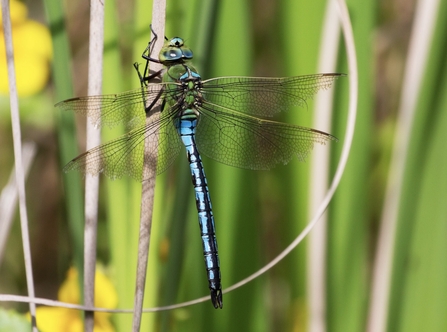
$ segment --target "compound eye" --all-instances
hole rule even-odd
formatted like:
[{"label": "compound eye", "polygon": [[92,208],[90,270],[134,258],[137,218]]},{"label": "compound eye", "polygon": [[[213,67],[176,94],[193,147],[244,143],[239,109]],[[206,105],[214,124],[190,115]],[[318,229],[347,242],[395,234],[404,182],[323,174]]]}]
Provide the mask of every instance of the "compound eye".
[{"label": "compound eye", "polygon": [[182,58],[182,54],[183,52],[179,49],[173,48],[167,49],[169,50],[164,51],[162,55],[164,59],[169,60],[177,60]]},{"label": "compound eye", "polygon": [[186,48],[184,48],[182,54],[183,52],[183,57],[187,59],[192,59],[193,57],[193,53],[190,49]]}]

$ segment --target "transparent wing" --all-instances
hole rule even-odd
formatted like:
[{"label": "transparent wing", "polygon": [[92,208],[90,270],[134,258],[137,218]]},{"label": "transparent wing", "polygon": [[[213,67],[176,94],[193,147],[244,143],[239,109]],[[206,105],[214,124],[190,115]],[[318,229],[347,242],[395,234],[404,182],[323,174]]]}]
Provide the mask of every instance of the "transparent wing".
[{"label": "transparent wing", "polygon": [[[177,155],[181,148],[181,144],[179,136],[172,122],[173,113],[166,110],[163,112],[158,112],[154,114],[150,118],[152,122],[139,127],[120,137],[85,152],[68,163],[64,168],[65,172],[76,170],[93,175],[97,175],[102,172],[108,177],[112,179],[120,178],[123,176],[130,176],[137,180],[146,180],[150,174],[146,171],[143,175],[143,164],[145,160],[151,167],[155,167],[156,161],[156,171],[158,175],[170,166]],[[145,154],[144,142],[147,137],[148,145],[147,154]]]},{"label": "transparent wing", "polygon": [[[204,97],[197,132],[197,142],[200,152],[220,162],[237,167],[253,169],[269,169],[278,163],[286,163],[295,156],[303,161],[315,143],[324,143],[335,138],[330,135],[317,130],[258,119],[250,115],[271,116],[294,105],[301,105],[320,89],[327,89],[340,74],[319,74],[314,75],[284,78],[225,77],[204,81],[201,92]],[[134,129],[125,135],[90,150],[71,161],[63,170],[78,170],[95,175],[101,172],[113,179],[128,175],[138,180],[146,179],[148,174],[143,174],[143,160],[153,165],[155,160],[154,155],[159,156],[156,167],[157,175],[167,169],[175,158],[182,146],[172,121],[178,109],[174,107],[161,113],[153,109],[149,123],[145,124],[146,114],[143,101],[149,106],[159,97],[169,101],[171,105],[182,96],[182,91],[177,83],[152,83],[146,87],[118,94],[75,98],[64,101],[55,105],[62,110],[70,110],[88,116],[96,126],[104,125],[113,126],[119,123],[126,123],[128,127]],[[147,137],[149,146],[148,154],[144,156],[144,141]],[[230,108],[236,109],[241,112],[234,111]]]},{"label": "transparent wing", "polygon": [[344,74],[333,73],[329,74],[320,74],[280,78],[237,77],[227,77],[215,78],[203,81],[203,85],[202,92],[205,99],[210,103],[228,108],[251,115],[265,117],[270,117],[293,106],[304,106],[306,100],[310,98],[319,90],[324,89],[328,89],[336,79]]},{"label": "transparent wing", "polygon": [[201,108],[199,122],[197,128],[197,143],[199,152],[219,162],[232,166],[256,170],[269,170],[279,163],[286,164],[295,156],[301,161],[305,159],[315,143],[324,144],[329,141],[338,139],[331,135],[314,129],[286,124],[257,118],[215,105],[204,103]]},{"label": "transparent wing", "polygon": [[178,85],[174,83],[152,83],[145,87],[117,94],[94,96],[90,96],[74,98],[63,101],[55,105],[59,110],[70,111],[89,117],[92,123],[97,127],[105,125],[112,127],[118,124],[126,124],[128,128],[136,128],[145,123],[146,114],[143,100],[148,108],[159,95],[162,99],[168,93],[171,97],[176,94],[178,90]]}]

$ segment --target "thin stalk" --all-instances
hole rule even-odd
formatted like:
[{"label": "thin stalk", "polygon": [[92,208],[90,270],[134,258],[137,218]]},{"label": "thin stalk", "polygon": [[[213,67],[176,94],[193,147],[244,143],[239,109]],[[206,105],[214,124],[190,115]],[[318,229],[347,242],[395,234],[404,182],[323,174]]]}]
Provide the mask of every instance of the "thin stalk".
[{"label": "thin stalk", "polygon": [[[14,62],[14,56],[10,15],[9,0],[2,0],[2,17],[7,63],[8,78],[10,97],[11,116],[13,137],[16,182],[19,199],[19,206],[22,237],[28,294],[32,299],[35,296],[31,257],[30,241],[29,236],[27,208],[26,209],[25,178],[22,157],[21,131],[20,124],[19,107],[16,80]],[[36,305],[30,301],[29,305],[33,330],[37,332],[36,311]]]},{"label": "thin stalk", "polygon": [[[96,255],[98,211],[99,177],[86,174],[85,185],[85,206],[84,251],[84,302],[86,306],[94,307],[95,279]],[[88,95],[100,95],[102,91],[103,46],[104,44],[104,1],[96,0],[91,1],[90,12],[89,60],[88,75]],[[100,144],[100,130],[93,125],[90,121],[87,121],[86,139],[86,149],[88,150]],[[87,311],[85,314],[85,331],[93,331],[94,323],[94,311]]]},{"label": "thin stalk", "polygon": [[[314,332],[322,332],[327,330],[326,317],[326,305],[327,301],[326,296],[326,269],[327,259],[326,255],[327,231],[327,212],[320,218],[320,222],[309,235],[309,246],[307,264],[307,284],[309,303],[309,331]],[[336,11],[336,5],[334,1],[329,1],[327,4],[323,27],[318,68],[318,72],[334,72],[336,67],[340,35],[340,25]],[[312,155],[312,163],[310,175],[310,191],[309,208],[310,216],[314,214],[323,198],[328,186],[328,180],[330,161],[330,150],[316,148]],[[331,111],[333,100],[333,89],[326,91],[322,91],[317,95],[314,110],[314,116],[313,127],[325,131],[329,131],[331,127]]]},{"label": "thin stalk", "polygon": [[[14,168],[7,185],[2,190],[0,194],[0,266],[5,252],[4,252],[10,231],[13,222],[18,200],[18,194],[15,177],[15,168]],[[23,144],[22,154],[23,152],[23,165],[25,176],[27,176],[35,156],[36,152],[36,144],[32,142],[27,142]]]},{"label": "thin stalk", "polygon": [[[133,323],[133,331],[138,332],[140,329],[142,315],[144,294],[149,251],[153,208],[155,189],[156,167],[157,156],[149,153],[148,137],[145,140],[145,155],[143,167],[143,179],[145,179],[142,186],[142,199],[141,204],[140,227],[136,284]],[[161,0],[153,2],[152,19],[152,25],[153,29],[158,35],[153,51],[157,55],[160,51],[164,41],[165,26],[166,4],[166,0]],[[161,64],[153,64],[152,69],[156,71],[162,68]],[[153,107],[161,107],[161,102]],[[147,162],[150,160],[156,162]]]},{"label": "thin stalk", "polygon": [[416,9],[412,35],[410,42],[407,62],[403,80],[404,84],[402,90],[392,157],[379,233],[372,277],[372,283],[367,326],[367,331],[386,331],[387,325],[392,266],[392,260],[394,256],[394,244],[401,197],[410,139],[413,134],[413,123],[415,116],[416,106],[428,58],[435,27],[440,0],[430,0],[428,1],[419,1]]}]

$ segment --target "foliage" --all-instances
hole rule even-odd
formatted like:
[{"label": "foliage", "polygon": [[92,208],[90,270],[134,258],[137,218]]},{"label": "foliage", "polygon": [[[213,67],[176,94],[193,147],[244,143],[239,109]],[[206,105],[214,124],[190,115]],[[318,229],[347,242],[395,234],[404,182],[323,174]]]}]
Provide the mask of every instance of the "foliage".
[{"label": "foliage", "polygon": [[[353,146],[344,178],[328,210],[326,253],[326,313],[323,319],[329,331],[363,331],[367,324],[372,294],[374,259],[380,247],[387,194],[395,180],[391,169],[399,140],[402,112],[408,100],[402,97],[406,66],[413,21],[421,9],[411,2],[382,2],[350,0],[348,4],[355,34],[359,69],[359,110]],[[412,92],[417,107],[410,121],[411,136],[401,143],[409,151],[404,160],[403,181],[398,189],[403,193],[397,202],[396,231],[392,239],[392,266],[386,326],[387,331],[447,331],[445,316],[447,265],[444,259],[447,214],[443,200],[447,193],[447,161],[444,149],[447,128],[446,39],[447,0],[440,0],[432,38],[428,43],[428,59],[420,65],[423,72],[419,89]],[[225,75],[292,76],[316,73],[326,1],[276,1],[228,1],[173,0],[168,2],[166,36],[182,36],[195,53],[194,62],[203,78]],[[224,288],[251,274],[271,260],[297,236],[311,217],[308,206],[310,163],[292,162],[268,172],[258,172],[235,169],[204,158],[213,204]],[[73,114],[55,114],[56,128],[31,127],[26,136],[39,142],[40,152],[28,183],[33,236],[32,240],[38,293],[54,297],[65,270],[73,262],[81,270],[83,225],[82,182],[79,174],[60,175],[61,167],[79,152]],[[209,302],[168,312],[144,314],[142,330],[209,331],[305,331],[308,327],[309,300],[307,288],[310,255],[305,241],[274,269],[247,285],[224,295],[224,309],[216,311]],[[207,294],[194,199],[185,157],[179,158],[174,166],[157,178],[154,215],[145,300],[145,307],[160,306],[193,299]],[[114,181],[103,179],[101,192],[98,256],[110,269],[117,290],[120,309],[133,307],[141,184],[129,179]],[[52,84],[38,96],[45,104],[84,94],[87,80],[85,66],[88,34],[87,7],[81,2],[66,2],[66,9],[57,1],[47,0],[46,5],[53,41],[54,59]],[[114,93],[139,87],[132,63],[138,61],[149,40],[151,2],[136,1],[133,8],[126,1],[106,4],[104,82],[103,93]],[[0,269],[1,293],[25,293],[22,269],[16,258],[20,253],[18,227],[13,228]],[[341,141],[324,146],[331,152],[330,165],[332,175],[338,161],[345,131],[348,78],[335,83],[334,113],[331,132]],[[1,187],[8,177],[4,170],[12,168],[9,128],[1,117]],[[312,127],[313,102],[309,100],[307,108],[289,110],[279,120]],[[128,331],[131,324],[130,315],[112,314],[116,331]],[[341,41],[336,71],[347,72],[346,55]],[[103,131],[106,140],[123,133],[122,129]]]}]

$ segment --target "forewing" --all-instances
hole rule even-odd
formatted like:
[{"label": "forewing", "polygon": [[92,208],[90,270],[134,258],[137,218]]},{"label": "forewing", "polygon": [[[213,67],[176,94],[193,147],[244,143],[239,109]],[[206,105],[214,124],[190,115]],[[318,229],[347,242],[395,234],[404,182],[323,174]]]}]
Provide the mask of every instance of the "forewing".
[{"label": "forewing", "polygon": [[319,90],[328,89],[337,78],[344,74],[333,73],[331,74],[321,74],[279,78],[237,77],[225,77],[209,79],[204,81],[202,89],[203,96],[209,103],[232,109],[250,115],[265,117],[270,117],[293,106],[304,106],[307,100],[313,96]]},{"label": "forewing", "polygon": [[178,90],[176,83],[153,83],[138,89],[117,94],[113,94],[96,96],[90,96],[74,98],[63,101],[55,105],[59,109],[65,111],[71,111],[89,117],[92,124],[98,127],[106,125],[112,127],[121,124],[126,124],[127,128],[136,128],[145,123],[146,114],[144,100],[147,107],[152,104],[159,95],[162,99],[167,91],[171,94]]}]

